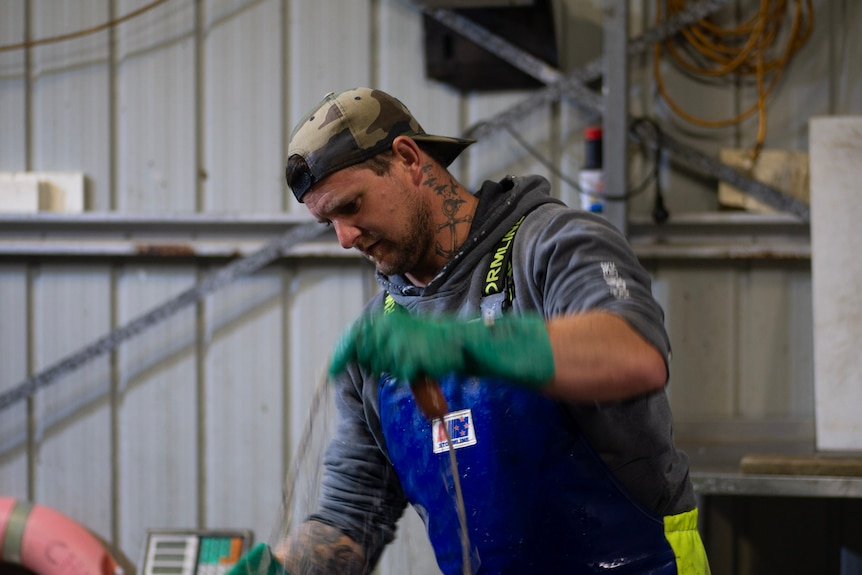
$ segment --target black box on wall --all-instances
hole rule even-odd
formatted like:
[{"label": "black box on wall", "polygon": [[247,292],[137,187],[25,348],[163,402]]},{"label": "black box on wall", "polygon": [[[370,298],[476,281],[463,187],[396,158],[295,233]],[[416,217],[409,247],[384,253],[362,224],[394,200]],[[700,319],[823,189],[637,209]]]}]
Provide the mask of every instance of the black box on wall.
[{"label": "black box on wall", "polygon": [[[477,44],[441,23],[427,13],[424,17],[425,64],[427,77],[449,84],[462,91],[487,91],[536,88],[543,86],[541,82]],[[550,0],[536,0],[529,6],[478,8],[461,8],[452,10],[554,68],[558,67],[558,57],[553,12]]]}]

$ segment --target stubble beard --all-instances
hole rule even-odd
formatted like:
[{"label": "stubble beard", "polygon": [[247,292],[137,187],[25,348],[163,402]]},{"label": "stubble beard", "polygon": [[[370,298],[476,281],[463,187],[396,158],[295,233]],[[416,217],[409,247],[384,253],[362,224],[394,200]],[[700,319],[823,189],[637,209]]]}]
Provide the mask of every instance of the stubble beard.
[{"label": "stubble beard", "polygon": [[411,216],[408,224],[404,226],[405,233],[399,233],[398,237],[381,239],[393,249],[387,254],[387,258],[379,260],[368,254],[365,256],[375,264],[377,271],[384,275],[389,276],[414,272],[429,255],[434,256],[435,237],[431,222],[430,208],[417,197],[408,194],[405,200],[408,204],[409,212]]}]

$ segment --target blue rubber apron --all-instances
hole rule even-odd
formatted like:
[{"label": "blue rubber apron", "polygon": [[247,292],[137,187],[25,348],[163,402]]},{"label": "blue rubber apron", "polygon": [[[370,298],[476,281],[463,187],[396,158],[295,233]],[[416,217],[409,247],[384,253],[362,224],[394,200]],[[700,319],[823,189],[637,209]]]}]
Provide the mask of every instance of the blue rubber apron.
[{"label": "blue rubber apron", "polygon": [[439,382],[450,409],[446,421],[432,424],[417,407],[409,387],[384,375],[379,384],[380,414],[388,451],[407,497],[425,523],[440,568],[445,575],[462,574],[461,540],[448,447],[439,426],[445,423],[455,445],[471,548],[473,574],[608,574],[669,575],[677,573],[674,554],[664,535],[663,519],[632,499],[584,438],[563,406],[538,394],[504,382],[452,376]]},{"label": "blue rubber apron", "polygon": [[[633,500],[582,435],[565,405],[505,381],[450,376],[439,382],[450,411],[444,421],[430,422],[418,409],[409,386],[383,375],[378,390],[381,421],[389,455],[408,499],[424,521],[441,571],[446,575],[463,574],[460,523],[458,518],[448,446],[440,427],[445,424],[455,449],[466,513],[472,572],[486,574],[585,575],[589,574],[646,575],[677,575],[674,553],[664,534],[664,519]],[[512,245],[516,232],[526,216],[522,216],[502,238],[492,253],[482,292],[481,315],[484,321],[492,322],[508,311],[515,296],[512,279]],[[387,293],[384,309],[389,312],[397,305]]]}]

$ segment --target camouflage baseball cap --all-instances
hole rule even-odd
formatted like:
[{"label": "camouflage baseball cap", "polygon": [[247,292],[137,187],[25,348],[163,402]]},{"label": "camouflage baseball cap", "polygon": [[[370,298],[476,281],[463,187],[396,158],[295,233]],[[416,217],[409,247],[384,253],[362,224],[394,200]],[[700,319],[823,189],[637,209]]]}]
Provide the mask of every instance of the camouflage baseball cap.
[{"label": "camouflage baseball cap", "polygon": [[336,93],[329,93],[292,131],[288,148],[288,157],[302,156],[309,168],[303,173],[286,174],[288,184],[299,203],[312,186],[325,177],[337,171],[364,161],[389,148],[396,137],[402,135],[409,136],[443,165],[448,166],[473,140],[427,134],[408,110],[400,101],[383,91],[359,87]]}]

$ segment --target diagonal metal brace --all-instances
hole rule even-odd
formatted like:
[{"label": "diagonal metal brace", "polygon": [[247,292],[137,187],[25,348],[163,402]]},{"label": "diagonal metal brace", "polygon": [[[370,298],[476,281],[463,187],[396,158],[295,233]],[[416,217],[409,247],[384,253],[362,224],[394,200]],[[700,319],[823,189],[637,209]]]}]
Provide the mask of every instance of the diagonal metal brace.
[{"label": "diagonal metal brace", "polygon": [[764,183],[749,177],[743,173],[713,157],[696,150],[676,140],[663,132],[659,137],[649,129],[644,130],[643,126],[634,128],[632,137],[646,144],[656,151],[659,147],[658,137],[661,141],[661,151],[669,152],[674,159],[704,173],[712,175],[718,179],[746,192],[756,199],[780,211],[789,213],[804,221],[808,221],[810,217],[810,209],[809,205]]},{"label": "diagonal metal brace", "polygon": [[62,376],[76,370],[93,359],[116,349],[119,345],[184,308],[201,300],[206,296],[240,277],[253,274],[281,256],[290,249],[323,233],[327,228],[317,223],[310,223],[297,226],[248,256],[234,261],[208,275],[194,286],[109,333],[74,353],[67,356],[0,395],[0,411],[35,394],[38,390],[54,382]]}]

